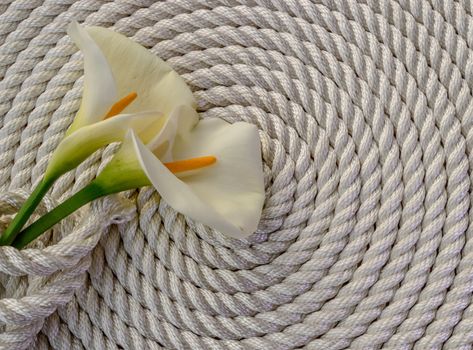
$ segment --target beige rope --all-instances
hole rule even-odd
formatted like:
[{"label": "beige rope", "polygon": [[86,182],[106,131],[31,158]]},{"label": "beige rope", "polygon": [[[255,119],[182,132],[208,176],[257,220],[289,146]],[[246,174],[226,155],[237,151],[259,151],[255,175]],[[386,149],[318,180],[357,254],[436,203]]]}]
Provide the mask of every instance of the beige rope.
[{"label": "beige rope", "polygon": [[[174,1],[20,0],[0,2],[0,216],[0,225],[5,225],[33,185],[41,178],[51,153],[59,143],[80,102],[82,82],[82,59],[64,32],[70,20],[111,27],[143,45],[170,63],[193,89],[202,118],[222,118],[230,122],[242,120],[259,126],[265,167],[266,203],[258,232],[243,242],[230,239],[174,212],[150,187],[100,201],[65,222],[33,247],[20,251],[7,247],[0,249],[0,348],[9,349],[297,349],[471,349],[473,345],[473,244],[472,240],[473,54],[473,8],[467,0],[317,0],[178,0]],[[88,183],[115,151],[113,144],[58,181],[40,210],[47,210]]]}]

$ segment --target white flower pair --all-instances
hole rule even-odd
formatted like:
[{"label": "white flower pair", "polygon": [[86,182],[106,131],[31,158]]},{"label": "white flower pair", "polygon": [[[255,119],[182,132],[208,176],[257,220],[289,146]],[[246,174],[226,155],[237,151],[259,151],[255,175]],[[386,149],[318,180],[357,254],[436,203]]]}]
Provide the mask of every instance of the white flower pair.
[{"label": "white flower pair", "polygon": [[260,144],[257,127],[242,122],[231,124],[219,119],[199,120],[192,93],[180,76],[163,61],[141,46],[127,38],[108,29],[97,27],[84,28],[76,23],[72,23],[67,32],[83,54],[84,60],[84,85],[82,101],[78,112],[65,137],[53,154],[44,177],[45,188],[50,186],[61,175],[74,168],[96,150],[112,142],[122,141],[122,145],[112,160],[98,177],[98,181],[106,193],[152,184],[166,202],[176,210],[206,225],[232,237],[240,238],[255,232],[260,218],[264,199],[264,190]]}]

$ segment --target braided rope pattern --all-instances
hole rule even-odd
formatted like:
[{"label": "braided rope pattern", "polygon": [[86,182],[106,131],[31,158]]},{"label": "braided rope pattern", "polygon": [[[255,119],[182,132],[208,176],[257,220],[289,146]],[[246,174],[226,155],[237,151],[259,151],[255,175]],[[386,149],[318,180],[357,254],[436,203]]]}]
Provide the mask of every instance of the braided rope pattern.
[{"label": "braided rope pattern", "polygon": [[[193,89],[202,117],[249,122],[259,127],[264,163],[266,202],[258,232],[243,242],[230,239],[176,213],[150,187],[126,194],[126,202],[113,198],[97,203],[64,224],[32,248],[20,252],[8,247],[0,249],[0,349],[298,349],[473,349],[473,176],[473,7],[469,0],[236,0],[116,1],[82,0],[0,0],[0,213],[11,214],[44,172],[49,156],[61,139],[79,105],[82,82],[81,58],[64,32],[70,20],[111,27],[152,50],[172,65]],[[59,180],[44,205],[45,210],[88,183],[116,149],[111,145]],[[8,223],[8,216],[1,217],[0,226]]]}]

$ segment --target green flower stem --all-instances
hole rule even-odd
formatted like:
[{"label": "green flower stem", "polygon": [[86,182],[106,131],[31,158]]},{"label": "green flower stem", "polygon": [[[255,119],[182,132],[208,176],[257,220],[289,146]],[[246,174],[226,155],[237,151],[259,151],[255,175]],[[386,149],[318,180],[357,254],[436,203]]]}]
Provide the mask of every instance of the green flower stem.
[{"label": "green flower stem", "polygon": [[12,246],[21,249],[40,235],[64,218],[91,201],[111,193],[95,182],[93,181],[88,185],[51,211],[23,230],[17,238],[13,241]]},{"label": "green flower stem", "polygon": [[54,180],[42,180],[37,186],[22,206],[18,212],[15,216],[13,220],[5,231],[0,237],[0,246],[6,245],[10,245],[14,240],[25,224],[54,182]]},{"label": "green flower stem", "polygon": [[[95,180],[70,198],[26,228],[17,235],[16,239],[11,239],[7,244],[12,242],[13,246],[20,249],[32,241],[55,224],[76,210],[88,203],[100,197],[115,193],[150,185],[150,181],[144,172],[135,153],[131,138],[127,136],[122,145],[113,158],[102,171]],[[37,196],[41,198],[45,194],[40,189]],[[54,174],[47,178],[57,178]],[[27,218],[33,212],[27,212]],[[35,202],[34,205],[39,204]]]},{"label": "green flower stem", "polygon": [[12,246],[21,249],[54,225],[72,213],[86,204],[98,198],[115,193],[150,185],[150,182],[140,168],[131,166],[127,168],[132,162],[128,163],[124,165],[121,161],[112,160],[109,166],[104,169],[95,180],[54,209],[46,214],[22,231],[13,242]]}]

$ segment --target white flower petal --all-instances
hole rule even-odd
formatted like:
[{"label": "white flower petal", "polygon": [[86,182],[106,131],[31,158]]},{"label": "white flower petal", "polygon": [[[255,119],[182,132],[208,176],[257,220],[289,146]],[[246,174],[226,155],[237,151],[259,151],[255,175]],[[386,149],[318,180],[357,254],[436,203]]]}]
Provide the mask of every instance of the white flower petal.
[{"label": "white flower petal", "polygon": [[100,148],[110,143],[123,140],[128,130],[132,129],[139,135],[147,130],[147,128],[161,118],[163,118],[159,112],[154,111],[131,114],[123,114],[89,125],[82,127],[64,138],[54,152],[48,166],[45,177],[56,177],[74,168],[87,158],[87,157]]},{"label": "white flower petal", "polygon": [[84,81],[83,94],[80,108],[69,133],[80,127],[102,120],[110,108],[118,99],[116,84],[110,67],[105,57],[98,46],[90,36],[85,29],[80,26],[77,22],[72,22],[68,28],[68,33],[73,41],[83,54],[84,66]]},{"label": "white flower petal", "polygon": [[195,107],[195,102],[192,93],[184,81],[169,65],[145,48],[120,34],[108,29],[97,27],[88,27],[87,31],[100,48],[112,69],[117,84],[119,96],[124,96],[131,92],[137,92],[138,98],[125,110],[131,113],[144,110],[159,110],[167,117],[177,106],[184,105]]},{"label": "white flower petal", "polygon": [[192,108],[183,104],[173,110],[162,128],[154,138],[153,137],[149,143],[144,142],[142,137],[139,138],[146,144],[149,149],[153,150],[153,152],[162,162],[168,162],[173,160],[173,156],[172,152],[174,145],[174,141],[178,133],[181,138],[186,138],[190,131],[198,121],[199,117],[197,112]]},{"label": "white flower petal", "polygon": [[178,178],[167,169],[141,141],[134,137],[134,142],[138,158],[146,174],[153,185],[164,199],[176,210],[227,235],[237,238],[242,238],[256,231],[261,214],[264,198],[264,188],[260,145],[257,130],[254,126],[244,123],[238,123],[231,125],[221,120],[213,119],[199,122],[186,139],[179,137],[175,140],[174,159],[184,159],[202,156],[213,155],[217,157],[217,163],[211,166]]}]

